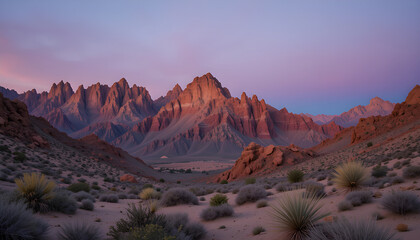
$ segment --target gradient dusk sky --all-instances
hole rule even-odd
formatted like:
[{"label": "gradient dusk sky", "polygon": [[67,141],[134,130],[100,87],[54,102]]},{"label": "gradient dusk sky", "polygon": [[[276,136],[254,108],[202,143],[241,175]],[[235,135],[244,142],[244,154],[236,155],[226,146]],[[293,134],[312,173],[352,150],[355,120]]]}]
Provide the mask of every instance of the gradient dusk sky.
[{"label": "gradient dusk sky", "polygon": [[178,82],[183,88],[197,76],[210,72],[237,97],[244,91],[250,96],[255,94],[278,109],[285,107],[292,112],[338,114],[360,104],[365,105],[375,96],[394,102],[402,102],[413,87],[420,82],[420,1],[399,0],[361,1],[226,1],[114,1],[0,0],[0,85],[20,92],[34,88],[39,91],[48,90],[53,83],[62,80],[70,82],[75,91],[80,83],[86,87],[97,82],[110,85],[124,76],[131,85],[136,84],[146,87],[154,99],[165,94]]}]

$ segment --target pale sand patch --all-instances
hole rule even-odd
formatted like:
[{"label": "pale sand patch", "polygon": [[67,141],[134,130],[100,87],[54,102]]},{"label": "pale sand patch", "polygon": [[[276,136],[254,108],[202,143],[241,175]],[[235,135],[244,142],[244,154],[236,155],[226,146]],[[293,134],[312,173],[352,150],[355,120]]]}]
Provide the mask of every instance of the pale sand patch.
[{"label": "pale sand patch", "polygon": [[230,161],[198,161],[188,162],[172,163],[158,164],[152,165],[153,168],[158,170],[158,169],[162,168],[177,169],[191,169],[194,171],[209,171],[220,170],[230,168],[234,165],[235,161],[236,160],[232,160]]}]

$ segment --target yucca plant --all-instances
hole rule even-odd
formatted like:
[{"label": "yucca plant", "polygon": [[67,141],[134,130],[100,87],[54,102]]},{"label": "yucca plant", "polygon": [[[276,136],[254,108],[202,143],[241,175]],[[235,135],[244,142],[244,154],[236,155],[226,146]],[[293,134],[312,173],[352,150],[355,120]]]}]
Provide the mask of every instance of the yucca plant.
[{"label": "yucca plant", "polygon": [[321,213],[320,210],[322,206],[319,202],[322,199],[313,193],[285,193],[276,205],[271,206],[273,209],[272,215],[276,227],[278,227],[280,231],[288,235],[289,239],[296,240],[300,240],[305,239],[313,226],[317,221],[329,215],[329,213]]},{"label": "yucca plant", "polygon": [[54,196],[53,191],[55,187],[55,183],[47,179],[44,174],[35,173],[24,173],[23,178],[15,179],[16,184],[20,194],[29,208],[30,208],[35,212],[44,212],[48,210],[48,203]]},{"label": "yucca plant", "polygon": [[334,174],[333,172],[334,179],[332,180],[336,183],[338,187],[352,191],[358,189],[364,183],[365,183],[368,178],[369,174],[365,167],[363,166],[361,162],[353,161],[352,162],[348,162],[341,165],[336,168]]},{"label": "yucca plant", "polygon": [[87,223],[75,222],[76,223],[65,225],[63,226],[61,230],[58,234],[59,239],[66,240],[81,240],[79,239],[88,240],[98,240],[103,239],[103,237],[98,227],[94,225],[91,225]]},{"label": "yucca plant", "polygon": [[343,218],[331,223],[326,223],[319,226],[314,227],[310,232],[310,240],[328,240],[332,239],[349,240],[396,240],[395,235],[384,228],[378,227],[374,220],[363,220],[351,221],[351,222],[344,218]]},{"label": "yucca plant", "polygon": [[287,175],[287,177],[290,183],[295,183],[303,181],[304,174],[301,170],[295,169],[290,171],[289,171]]}]

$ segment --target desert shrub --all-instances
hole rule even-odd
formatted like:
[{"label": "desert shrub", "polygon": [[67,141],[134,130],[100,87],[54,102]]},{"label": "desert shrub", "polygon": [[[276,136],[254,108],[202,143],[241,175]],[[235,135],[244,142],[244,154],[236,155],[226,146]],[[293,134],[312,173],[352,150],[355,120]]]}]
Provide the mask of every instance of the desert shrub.
[{"label": "desert shrub", "polygon": [[353,209],[353,205],[350,201],[346,200],[344,200],[338,203],[338,210],[341,211],[345,211]]},{"label": "desert shrub", "polygon": [[224,180],[220,181],[220,184],[228,184],[228,181],[227,180]]},{"label": "desert shrub", "polygon": [[68,191],[63,189],[61,189],[54,192],[54,196],[49,202],[49,206],[52,211],[56,211],[61,212],[65,214],[75,214],[78,208],[78,205],[75,199],[71,196],[71,192]]},{"label": "desert shrub", "polygon": [[258,226],[254,228],[252,232],[253,235],[256,236],[254,235],[259,235],[260,233],[265,232],[265,230],[262,226]]},{"label": "desert shrub", "polygon": [[201,196],[213,193],[214,191],[215,190],[211,188],[199,187],[193,187],[189,189],[189,190],[197,196]]},{"label": "desert shrub", "polygon": [[78,223],[68,224],[63,226],[61,230],[58,234],[59,239],[66,240],[99,240],[103,238],[103,237],[98,227],[90,224],[77,222]]},{"label": "desert shrub", "polygon": [[[108,235],[113,239],[126,239],[126,236],[129,236],[129,239],[145,239],[149,240],[156,239],[187,239],[198,240],[205,236],[206,232],[202,225],[197,223],[189,223],[187,215],[183,214],[159,215],[147,208],[140,205],[137,208],[135,204],[130,204],[128,209],[126,211],[126,217],[117,221],[116,226],[112,226]],[[148,230],[148,225],[155,225],[154,227]],[[149,235],[142,235],[146,233]]]},{"label": "desert shrub", "polygon": [[323,197],[325,196],[325,192],[324,190],[325,186],[323,184],[314,182],[308,182],[306,183],[305,183],[307,195],[311,195],[313,194],[319,197]]},{"label": "desert shrub", "polygon": [[326,179],[326,175],[321,175],[317,177],[317,181],[321,181]]},{"label": "desert shrub", "polygon": [[380,165],[377,166],[373,168],[372,169],[371,175],[374,177],[378,178],[383,177],[385,177],[387,174],[388,170],[387,166],[378,166]]},{"label": "desert shrub", "polygon": [[401,162],[397,161],[399,162],[395,162],[393,165],[393,168],[400,169],[401,167]]},{"label": "desert shrub", "polygon": [[91,188],[98,191],[101,190],[101,189],[102,188],[97,185],[92,185]]},{"label": "desert shrub", "polygon": [[27,210],[25,204],[21,202],[9,202],[3,199],[0,199],[0,239],[10,240],[31,239],[46,239],[46,235],[48,228],[48,224],[41,220],[36,218],[31,211]]},{"label": "desert shrub", "polygon": [[119,199],[127,199],[128,198],[127,194],[123,193],[119,193],[118,195]]},{"label": "desert shrub", "polygon": [[309,234],[311,240],[328,240],[332,239],[349,240],[397,240],[392,233],[383,228],[378,227],[374,221],[355,220],[351,222],[343,218],[339,220],[329,223],[325,223],[319,226],[312,228]]},{"label": "desert shrub", "polygon": [[92,201],[93,202],[95,202],[95,198],[90,194],[84,191],[80,191],[78,192],[73,194],[73,197],[79,202],[80,202],[85,199],[88,199]]},{"label": "desert shrub", "polygon": [[22,198],[24,199],[26,204],[35,212],[44,212],[49,210],[48,203],[54,196],[53,191],[55,187],[55,183],[46,179],[45,175],[37,173],[30,173],[32,174],[25,173],[21,179],[15,179],[15,182]]},{"label": "desert shrub", "polygon": [[304,174],[301,170],[295,169],[290,171],[289,171],[287,175],[288,181],[291,183],[295,183],[303,181]]},{"label": "desert shrub", "polygon": [[117,195],[113,194],[109,194],[107,195],[101,195],[99,199],[99,200],[103,202],[118,203],[119,199]]},{"label": "desert shrub", "polygon": [[70,186],[67,187],[68,190],[76,193],[77,192],[83,191],[88,192],[90,191],[90,187],[89,184],[85,183],[78,182],[80,183],[75,183],[70,185]]},{"label": "desert shrub", "polygon": [[265,198],[267,195],[267,193],[264,188],[257,186],[253,185],[249,185],[241,188],[235,200],[236,204],[241,205],[247,202],[255,202],[260,199]]},{"label": "desert shrub", "polygon": [[13,153],[15,162],[24,162],[27,158],[25,154],[26,153],[19,152],[15,152]]},{"label": "desert shrub", "polygon": [[149,183],[147,183],[143,185],[142,189],[153,188],[155,187],[151,184]]},{"label": "desert shrub", "polygon": [[245,178],[245,183],[246,185],[251,184],[255,184],[256,183],[256,179],[254,178],[247,178],[246,180]]},{"label": "desert shrub", "polygon": [[384,219],[384,216],[380,213],[376,211],[372,213],[372,219],[376,220],[380,220]]},{"label": "desert shrub", "polygon": [[319,204],[320,198],[314,195],[309,195],[305,193],[301,194],[298,193],[296,194],[285,193],[279,200],[277,204],[272,206],[273,210],[272,215],[273,219],[277,226],[280,230],[288,235],[290,239],[303,239],[308,236],[312,226],[319,220],[330,214],[325,213],[325,214],[319,212],[322,206]]},{"label": "desert shrub", "polygon": [[373,143],[372,142],[368,142],[367,145],[367,147],[372,147],[373,145]]},{"label": "desert shrub", "polygon": [[263,200],[258,200],[256,203],[256,207],[258,208],[262,208],[268,206],[268,205],[267,201]]},{"label": "desert shrub", "polygon": [[210,200],[210,206],[218,206],[224,204],[228,202],[228,199],[226,195],[222,194],[217,194],[213,196]]},{"label": "desert shrub", "polygon": [[191,204],[198,205],[198,198],[191,192],[187,190],[180,188],[174,188],[165,192],[162,196],[160,203],[164,206],[173,206],[183,204]]},{"label": "desert shrub", "polygon": [[420,166],[409,166],[405,168],[404,167],[403,173],[403,177],[406,178],[413,178],[420,177]]},{"label": "desert shrub", "polygon": [[89,199],[84,199],[81,201],[81,205],[80,208],[86,210],[93,211],[94,209],[94,205],[93,201],[92,201]]},{"label": "desert shrub", "polygon": [[0,145],[0,150],[1,152],[5,152],[10,153],[11,152],[9,148],[7,147],[9,146],[4,145]]},{"label": "desert shrub", "polygon": [[392,178],[391,183],[394,184],[399,184],[404,182],[404,179],[403,178],[399,176],[396,176]]},{"label": "desert shrub", "polygon": [[367,171],[364,167],[360,162],[352,161],[354,162],[348,162],[341,165],[336,168],[334,174],[333,172],[334,177],[333,181],[337,184],[338,187],[347,189],[352,191],[358,188],[368,179],[368,175]]},{"label": "desert shrub", "polygon": [[128,194],[127,197],[129,199],[137,199],[140,197],[138,195],[134,194]]},{"label": "desert shrub", "polygon": [[150,188],[147,188],[143,189],[139,195],[140,198],[144,200],[153,199],[159,199],[160,197],[160,193],[155,190],[156,189]]},{"label": "desert shrub", "polygon": [[218,218],[227,216],[231,216],[234,212],[233,207],[228,204],[225,204],[217,206],[212,206],[205,209],[201,212],[200,217],[205,221],[210,221]]},{"label": "desert shrub", "polygon": [[348,193],[346,196],[346,200],[347,200],[354,206],[359,206],[363,204],[372,202],[372,199],[373,193],[369,191],[355,191]]},{"label": "desert shrub", "polygon": [[237,194],[238,193],[240,189],[238,188],[236,188],[232,190],[232,194]]},{"label": "desert shrub", "polygon": [[201,201],[205,201],[206,200],[205,197],[200,197],[199,200]]},{"label": "desert shrub", "polygon": [[403,191],[397,191],[399,192],[395,192],[389,193],[390,194],[384,196],[382,203],[383,206],[387,209],[395,213],[402,215],[413,212],[419,212],[420,210],[420,201],[417,195],[411,192]]}]

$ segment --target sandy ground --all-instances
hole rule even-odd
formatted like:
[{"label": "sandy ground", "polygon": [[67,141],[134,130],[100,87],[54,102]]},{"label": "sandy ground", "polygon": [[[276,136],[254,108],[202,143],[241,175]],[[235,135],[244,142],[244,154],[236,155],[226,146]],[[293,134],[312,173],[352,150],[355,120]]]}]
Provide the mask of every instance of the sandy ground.
[{"label": "sandy ground", "polygon": [[229,161],[223,161],[225,162],[217,161],[206,161],[184,162],[174,163],[160,164],[156,164],[151,166],[157,170],[161,168],[178,169],[192,169],[192,171],[211,171],[225,169],[229,169],[234,165],[235,161],[236,160],[233,160]]}]

